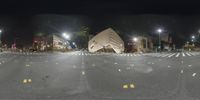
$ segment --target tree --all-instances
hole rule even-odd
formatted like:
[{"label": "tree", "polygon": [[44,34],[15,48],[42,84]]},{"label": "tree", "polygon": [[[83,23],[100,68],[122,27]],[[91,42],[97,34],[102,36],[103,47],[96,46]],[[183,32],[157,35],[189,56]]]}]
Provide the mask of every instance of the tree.
[{"label": "tree", "polygon": [[75,39],[74,39],[76,42],[77,46],[79,49],[83,48],[87,48],[88,43],[89,39],[89,33],[90,29],[88,27],[84,26],[83,27],[82,26],[78,32],[76,32],[75,37]]}]

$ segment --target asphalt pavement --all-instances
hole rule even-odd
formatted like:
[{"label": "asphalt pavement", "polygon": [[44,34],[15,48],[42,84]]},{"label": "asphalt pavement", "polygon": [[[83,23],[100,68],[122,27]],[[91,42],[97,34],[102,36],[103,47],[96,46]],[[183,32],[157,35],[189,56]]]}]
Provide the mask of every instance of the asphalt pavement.
[{"label": "asphalt pavement", "polygon": [[124,54],[104,53],[92,53],[77,51],[73,52],[61,53],[46,53],[4,52],[0,53],[0,99],[11,100],[83,100],[200,100],[200,65],[200,52],[174,52],[152,53],[128,53]]}]

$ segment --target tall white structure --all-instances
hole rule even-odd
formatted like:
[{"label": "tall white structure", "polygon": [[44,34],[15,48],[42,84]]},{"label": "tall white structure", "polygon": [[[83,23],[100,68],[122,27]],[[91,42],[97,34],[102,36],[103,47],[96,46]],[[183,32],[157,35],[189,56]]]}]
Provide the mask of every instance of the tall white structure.
[{"label": "tall white structure", "polygon": [[88,48],[89,52],[95,52],[101,49],[108,49],[112,48],[116,53],[120,53],[124,52],[124,43],[122,39],[120,37],[112,28],[109,28],[99,33],[91,39],[88,43]]}]

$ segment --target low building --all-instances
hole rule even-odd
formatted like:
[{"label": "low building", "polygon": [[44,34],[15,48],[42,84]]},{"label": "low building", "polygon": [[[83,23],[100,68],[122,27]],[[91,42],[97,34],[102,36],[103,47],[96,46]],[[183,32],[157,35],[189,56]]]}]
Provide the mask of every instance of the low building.
[{"label": "low building", "polygon": [[172,37],[168,34],[161,34],[161,50],[168,51],[170,51],[174,49],[174,44],[172,42]]},{"label": "low building", "polygon": [[135,37],[132,39],[128,41],[127,42],[127,52],[146,52],[153,51],[153,39],[149,36],[139,36]]},{"label": "low building", "polygon": [[49,34],[51,35],[48,35],[44,37],[35,37],[33,43],[33,48],[38,51],[52,51],[50,50],[59,51],[70,50],[71,48],[70,43],[66,40],[63,38],[59,36],[54,34]]},{"label": "low building", "polygon": [[89,52],[96,52],[100,51],[107,52],[113,51],[117,53],[121,53],[124,52],[124,43],[122,39],[120,37],[112,28],[109,28],[99,33],[91,39],[88,43],[88,48]]}]

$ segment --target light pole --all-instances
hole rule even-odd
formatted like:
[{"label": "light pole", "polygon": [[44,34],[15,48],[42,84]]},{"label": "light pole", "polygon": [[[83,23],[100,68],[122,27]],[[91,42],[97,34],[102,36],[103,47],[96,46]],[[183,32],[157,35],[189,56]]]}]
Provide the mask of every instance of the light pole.
[{"label": "light pole", "polygon": [[138,46],[138,42],[137,44],[138,38],[137,37],[133,37],[134,46],[134,50],[136,47],[137,53],[139,51]]},{"label": "light pole", "polygon": [[159,28],[158,30],[157,28],[157,31],[159,35],[159,45],[158,48],[160,52],[161,49],[161,43],[160,34],[161,34],[163,30]]},{"label": "light pole", "polygon": [[192,38],[191,42],[192,41],[194,47],[195,36],[193,34],[191,38]]},{"label": "light pole", "polygon": [[0,28],[0,45],[2,43],[1,40],[2,30]]}]

